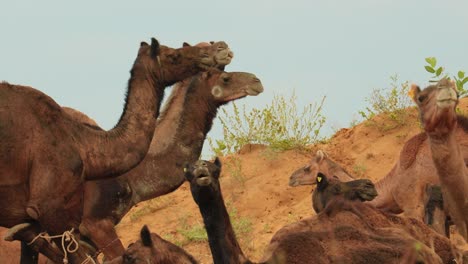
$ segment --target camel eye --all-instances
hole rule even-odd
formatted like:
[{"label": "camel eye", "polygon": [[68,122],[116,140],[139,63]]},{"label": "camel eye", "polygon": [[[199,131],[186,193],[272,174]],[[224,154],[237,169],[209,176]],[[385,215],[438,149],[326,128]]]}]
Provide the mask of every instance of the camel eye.
[{"label": "camel eye", "polygon": [[136,259],[133,256],[125,254],[123,256],[123,263],[127,264],[131,264],[135,263]]},{"label": "camel eye", "polygon": [[230,81],[230,78],[227,76],[226,76],[222,78],[223,82],[226,83]]},{"label": "camel eye", "polygon": [[421,103],[428,97],[424,95],[420,95],[422,96],[418,96],[418,101]]}]

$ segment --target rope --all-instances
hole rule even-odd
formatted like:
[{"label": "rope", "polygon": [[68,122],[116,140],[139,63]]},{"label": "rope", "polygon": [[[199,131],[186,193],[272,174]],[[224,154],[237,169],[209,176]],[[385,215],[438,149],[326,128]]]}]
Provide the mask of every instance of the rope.
[{"label": "rope", "polygon": [[95,261],[90,255],[86,254],[87,258],[80,264],[85,264],[89,263],[93,264],[97,264]]},{"label": "rope", "polygon": [[[55,238],[61,238],[62,249],[64,253],[63,263],[68,264],[68,253],[72,253],[76,252],[79,248],[79,245],[75,238],[73,234],[74,230],[74,228],[73,227],[70,231],[66,231],[61,235],[50,236],[43,232],[37,235],[33,240],[26,244],[30,245],[34,243],[37,239],[42,238],[46,240],[50,243],[49,240]],[[84,261],[88,262],[89,258],[88,258]],[[68,245],[65,245],[66,242],[69,242]],[[74,246],[74,248],[71,247]]]}]

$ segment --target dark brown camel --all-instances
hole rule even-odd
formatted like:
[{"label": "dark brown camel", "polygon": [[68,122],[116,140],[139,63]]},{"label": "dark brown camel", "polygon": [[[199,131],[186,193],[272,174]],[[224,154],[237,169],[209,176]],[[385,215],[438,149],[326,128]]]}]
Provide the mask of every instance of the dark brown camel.
[{"label": "dark brown camel", "polygon": [[[83,218],[85,229],[96,230],[93,232],[85,231],[92,239],[96,236],[102,240],[104,245],[100,246],[108,259],[121,255],[124,249],[116,234],[114,227],[136,202],[141,201],[137,195],[143,191],[147,192],[145,200],[167,193],[177,188],[184,180],[183,173],[175,173],[177,167],[181,171],[180,165],[166,160],[172,157],[194,160],[198,159],[204,139],[210,128],[212,121],[216,114],[216,108],[227,102],[249,95],[255,95],[263,91],[263,87],[255,76],[247,73],[229,73],[213,70],[208,73],[199,76],[192,80],[187,80],[175,87],[165,108],[162,112],[155,131],[154,138],[173,138],[167,141],[155,140],[151,144],[149,154],[139,166],[122,177],[101,181],[86,182],[85,187],[85,192],[90,199],[85,199],[85,214]],[[95,125],[94,121],[86,118],[86,116],[72,109],[66,109],[71,114],[86,124]],[[138,182],[145,190],[136,190],[131,186]],[[163,168],[153,168],[160,164],[168,164]],[[199,108],[202,104],[210,107],[210,109]],[[187,144],[184,149],[180,144],[181,142]],[[150,184],[154,185],[154,190],[149,188]],[[184,126],[188,129],[178,129]],[[200,123],[199,120],[206,120]]]},{"label": "dark brown camel", "polygon": [[[461,255],[457,250],[452,248],[449,240],[415,219],[399,217],[385,213],[365,203],[349,201],[344,199],[333,199],[328,205],[323,212],[317,215],[286,226],[279,230],[273,237],[261,263],[286,263],[290,264],[299,263],[452,263],[454,258],[460,259]],[[217,158],[214,163],[202,160],[186,165],[186,178],[190,183],[192,195],[200,209],[208,235],[214,263],[252,263],[243,253],[236,238],[223,200],[219,178],[221,170],[221,163]]]},{"label": "dark brown camel", "polygon": [[128,248],[123,255],[116,258],[110,261],[106,261],[105,264],[197,264],[198,262],[188,253],[183,249],[163,239],[158,235],[154,233],[150,233],[148,228],[145,225],[140,232],[140,240],[134,243],[130,244]]},{"label": "dark brown camel", "polygon": [[[38,232],[46,230],[50,235],[57,235],[78,226],[81,214],[73,213],[82,211],[83,181],[113,177],[122,174],[136,166],[145,157],[153,135],[160,104],[165,87],[217,64],[215,56],[228,47],[223,42],[216,47],[189,47],[174,49],[160,45],[154,38],[151,45],[142,42],[137,58],[131,71],[125,107],[118,124],[110,131],[99,131],[77,122],[64,112],[58,104],[45,94],[33,88],[2,83],[0,85],[0,146],[0,201],[3,210],[0,211],[0,225],[6,227],[18,226],[12,229],[9,238],[30,242]],[[43,239],[39,239],[32,246],[41,248],[43,253],[56,262],[63,261],[52,248],[45,249],[38,244],[44,243]],[[84,258],[82,253],[77,259]]]},{"label": "dark brown camel", "polygon": [[444,201],[444,207],[453,221],[462,237],[468,242],[468,171],[466,167],[465,161],[456,133],[459,119],[456,113],[456,109],[458,102],[458,94],[454,83],[444,78],[434,85],[431,85],[421,91],[419,87],[415,85],[412,86],[411,91],[413,95],[413,99],[416,103],[419,109],[420,119],[428,138],[433,160],[435,165],[442,190],[442,194]]},{"label": "dark brown camel", "polygon": [[323,173],[319,172],[316,177],[316,182],[317,186],[314,191],[312,197],[312,204],[315,211],[317,213],[321,212],[328,204],[330,202],[338,196],[342,197],[346,200],[355,201],[353,200],[366,201],[371,201],[377,196],[377,192],[374,185],[371,180],[365,179],[359,179],[347,182],[342,182],[332,177],[330,179]]},{"label": "dark brown camel", "polygon": [[453,223],[447,213],[445,212],[443,204],[444,204],[443,200],[441,187],[438,185],[429,185],[426,187],[425,202],[425,211],[424,222],[430,226],[439,233],[444,235],[450,238],[450,227]]},{"label": "dark brown camel", "polygon": [[130,209],[136,204],[174,191],[184,182],[183,165],[176,161],[181,160],[194,161],[198,159],[206,136],[210,129],[218,107],[230,101],[242,98],[248,95],[256,95],[264,91],[261,82],[253,74],[237,72],[229,73],[217,70],[212,70],[206,73],[200,74],[189,81],[187,85],[176,87],[167,109],[162,114],[155,131],[155,138],[166,138],[167,140],[153,140],[148,153],[144,160],[135,168],[129,172],[115,179],[100,181],[87,182],[85,188],[84,213],[80,231],[91,239],[109,260],[122,255],[124,248],[115,231],[115,226]]}]

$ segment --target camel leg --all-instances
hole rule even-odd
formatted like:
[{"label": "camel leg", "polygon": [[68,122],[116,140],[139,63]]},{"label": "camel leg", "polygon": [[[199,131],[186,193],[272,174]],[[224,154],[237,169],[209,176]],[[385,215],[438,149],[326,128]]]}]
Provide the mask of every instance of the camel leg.
[{"label": "camel leg", "polygon": [[[26,245],[35,239],[39,235],[41,230],[39,224],[35,222],[35,223],[22,224],[18,226],[11,228],[5,238],[8,240],[20,240],[22,245],[21,250],[21,263],[36,263],[34,262],[28,262],[32,257],[28,254],[31,250],[37,252],[41,253],[51,260],[57,263],[62,263],[63,259],[63,255],[61,251],[43,238],[39,238],[34,241],[31,245]],[[23,258],[23,249],[25,250],[24,255],[24,261]]]},{"label": "camel leg", "polygon": [[440,186],[436,185],[427,185],[426,187],[425,194],[426,196],[424,200],[425,202],[425,209],[424,222],[433,229],[440,234],[449,237],[450,235],[449,229],[450,225],[448,218],[444,210],[443,205],[443,201],[442,192]]},{"label": "camel leg", "polygon": [[80,226],[80,232],[84,235],[88,237],[95,243],[97,247],[104,255],[107,260],[111,260],[124,254],[125,249],[116,232],[114,224],[112,220],[108,219],[98,219],[84,218]]},{"label": "camel leg", "polygon": [[39,253],[31,248],[26,242],[22,241],[21,242],[21,251],[20,264],[36,264],[38,263]]}]

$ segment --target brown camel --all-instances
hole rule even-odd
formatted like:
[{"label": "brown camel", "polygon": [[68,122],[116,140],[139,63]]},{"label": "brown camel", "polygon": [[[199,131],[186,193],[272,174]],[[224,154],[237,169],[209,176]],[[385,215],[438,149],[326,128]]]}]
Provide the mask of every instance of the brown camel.
[{"label": "brown camel", "polygon": [[468,243],[468,171],[466,167],[465,160],[456,135],[459,119],[456,113],[456,109],[458,102],[458,93],[454,82],[444,78],[436,84],[429,86],[421,91],[419,87],[414,84],[411,89],[412,97],[418,106],[421,122],[428,137],[432,156],[441,186],[445,209],[448,213],[456,226],[459,232]]},{"label": "brown camel", "polygon": [[[458,250],[452,247],[449,240],[415,219],[401,217],[385,213],[365,203],[351,201],[343,199],[333,199],[328,205],[323,212],[317,215],[286,226],[279,230],[273,237],[260,263],[422,263],[450,263],[455,259],[459,260],[462,256]],[[252,263],[243,253],[235,236],[223,199],[219,178],[221,171],[221,162],[217,159],[213,162],[200,160],[185,166],[186,177],[190,184],[191,191],[194,201],[198,204],[207,232],[214,263]]]},{"label": "brown camel", "polygon": [[[180,164],[171,161],[175,159],[197,160],[200,154],[204,139],[210,128],[218,107],[230,101],[242,98],[248,95],[257,95],[263,91],[262,85],[254,75],[247,73],[231,73],[215,70],[205,73],[176,85],[157,123],[154,138],[171,138],[171,141],[153,140],[148,154],[142,162],[134,169],[121,177],[106,180],[86,182],[85,186],[84,215],[81,230],[93,240],[104,253],[108,260],[123,254],[124,249],[115,231],[114,227],[127,212],[138,202],[156,197],[174,190],[183,183],[184,179]],[[95,125],[95,122],[76,110],[66,109],[68,113],[86,124]],[[209,106],[203,110],[202,105]],[[200,124],[199,120],[206,120]],[[167,164],[163,167],[159,164]]]},{"label": "brown camel", "polygon": [[[0,212],[0,226],[14,227],[8,238],[30,242],[38,232],[46,230],[50,235],[57,235],[79,224],[80,219],[72,216],[80,215],[72,212],[80,212],[84,181],[107,178],[122,174],[136,166],[145,156],[153,135],[160,104],[165,87],[217,64],[216,55],[228,48],[224,42],[214,47],[187,47],[175,49],[160,45],[156,39],[152,39],[151,45],[142,42],[135,62],[131,71],[125,107],[118,124],[110,131],[99,131],[76,121],[64,112],[58,104],[45,94],[33,88],[9,84],[4,82],[0,84],[0,153],[0,202],[3,208]],[[63,261],[50,249],[42,252],[54,261]]]},{"label": "brown camel", "polygon": [[154,140],[146,157],[137,167],[118,178],[100,181],[87,182],[85,188],[84,213],[80,230],[85,235],[89,237],[109,260],[122,255],[125,249],[120,241],[115,230],[115,226],[134,205],[142,201],[149,200],[176,190],[184,181],[184,175],[182,171],[182,164],[176,161],[181,160],[194,161],[198,159],[206,136],[210,129],[218,107],[230,101],[242,98],[248,95],[256,95],[262,92],[263,88],[258,78],[254,74],[237,72],[230,73],[217,70],[212,70],[206,73],[200,74],[185,84],[175,88],[167,109],[162,114],[155,131],[155,138],[167,138],[166,141]]},{"label": "brown camel", "polygon": [[196,264],[198,263],[193,256],[188,253],[183,249],[165,240],[155,233],[151,233],[145,224],[140,233],[140,240],[131,244],[123,255],[113,259],[114,260],[103,262],[106,264]]},{"label": "brown camel", "polygon": [[317,214],[318,213],[325,209],[329,202],[336,198],[334,197],[340,196],[347,200],[371,201],[377,196],[377,192],[373,183],[368,179],[359,179],[351,181],[345,182],[341,182],[340,180],[332,178],[328,179],[326,175],[320,172],[316,175],[316,182],[317,186],[314,191],[312,197],[312,202],[313,208]]},{"label": "brown camel", "polygon": [[347,171],[338,164],[329,158],[327,154],[323,150],[318,150],[315,155],[308,164],[294,171],[290,177],[289,186],[294,187],[302,185],[316,185],[316,176],[320,172],[324,174],[344,182],[355,180],[356,178],[348,173]]},{"label": "brown camel", "polygon": [[[433,185],[440,185],[438,174],[432,158],[430,147],[425,133],[421,133],[414,136],[405,143],[401,151],[397,162],[387,175],[375,183],[376,188],[379,195],[375,199],[369,203],[380,209],[397,214],[403,213],[407,216],[423,220],[425,215],[424,202],[426,195],[426,186]],[[315,177],[319,171],[327,175],[333,175],[341,181],[349,181],[355,178],[337,163],[330,159],[324,152],[319,150],[307,165],[298,169],[292,173],[288,184],[293,187],[304,185],[311,185],[315,184]],[[466,118],[459,116],[460,124],[454,132],[461,150],[464,155],[464,160],[468,162],[468,122],[464,121]]]}]

